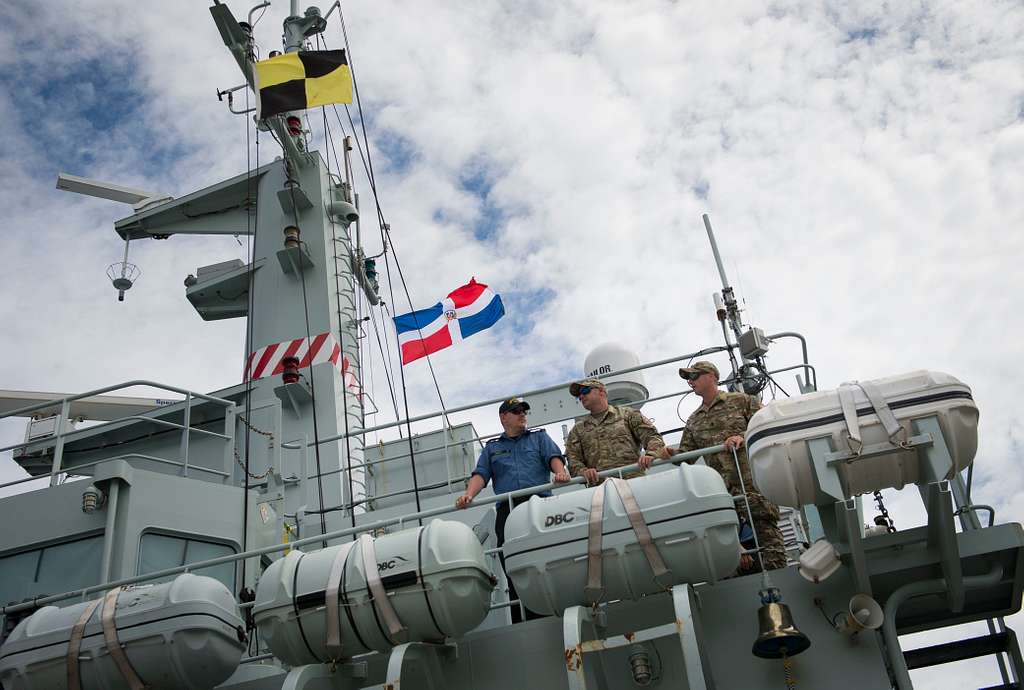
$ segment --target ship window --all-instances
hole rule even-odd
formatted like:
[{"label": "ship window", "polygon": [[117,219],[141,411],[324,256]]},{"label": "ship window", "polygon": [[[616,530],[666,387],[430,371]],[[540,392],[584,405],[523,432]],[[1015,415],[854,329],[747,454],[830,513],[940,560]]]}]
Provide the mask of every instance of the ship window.
[{"label": "ship window", "polygon": [[[145,533],[141,537],[139,571],[139,575],[237,553],[236,549],[229,545],[201,540],[155,533]],[[192,571],[193,574],[208,576],[221,581],[232,593],[235,588],[235,562],[230,562]],[[170,576],[152,581],[161,582],[172,580],[174,576]]]},{"label": "ship window", "polygon": [[0,604],[16,602],[35,596],[57,594],[98,584],[100,580],[102,545],[102,534],[92,537],[53,545],[0,558]]}]

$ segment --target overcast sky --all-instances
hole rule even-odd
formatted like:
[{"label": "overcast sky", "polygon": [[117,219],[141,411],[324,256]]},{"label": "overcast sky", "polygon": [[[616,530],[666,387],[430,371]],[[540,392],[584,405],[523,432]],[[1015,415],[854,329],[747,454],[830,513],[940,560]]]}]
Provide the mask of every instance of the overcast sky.
[{"label": "overcast sky", "polygon": [[[1019,3],[745,2],[403,2],[354,0],[344,8],[381,200],[416,308],[427,307],[473,276],[502,295],[509,315],[494,328],[432,358],[446,403],[457,405],[563,381],[581,373],[583,356],[598,343],[616,340],[649,362],[722,343],[709,295],[721,287],[699,215],[710,213],[732,282],[744,299],[745,318],[770,333],[794,330],[808,337],[821,388],[923,368],[945,371],[970,384],[982,414],[974,500],[995,506],[1000,522],[1024,519],[1018,377],[1024,210],[1024,11]],[[244,347],[242,321],[203,323],[184,297],[183,278],[199,266],[246,256],[245,239],[174,237],[131,247],[142,277],[121,304],[103,273],[124,251],[111,226],[129,207],[54,190],[58,170],[180,196],[255,166],[250,120],[229,113],[214,91],[242,83],[203,2],[15,2],[0,4],[0,205],[5,259],[5,297],[0,304],[0,388],[78,392],[140,377],[207,392],[238,383]],[[984,659],[914,675],[922,687],[949,688],[997,682],[994,662]],[[439,407],[424,361],[407,367],[413,413]],[[278,0],[255,29],[262,55],[277,47],[287,3]],[[898,527],[922,521],[917,491],[887,492]],[[645,410],[663,428],[676,427],[696,404],[691,398]],[[680,388],[671,367],[647,377],[655,395]],[[797,348],[782,342],[769,355],[774,367],[796,363]],[[22,439],[23,421],[5,420],[0,435],[9,444]],[[389,398],[379,364],[374,367],[373,395],[381,404]],[[343,47],[337,13],[324,36],[329,47]],[[4,453],[0,481],[21,476]],[[272,140],[260,138],[261,163],[276,155]],[[379,252],[380,240],[367,223],[367,253]],[[463,416],[493,431],[492,413]],[[791,394],[798,388],[789,372],[778,381]],[[241,20],[250,8],[234,0],[227,3]],[[323,136],[319,110],[310,123]]]}]

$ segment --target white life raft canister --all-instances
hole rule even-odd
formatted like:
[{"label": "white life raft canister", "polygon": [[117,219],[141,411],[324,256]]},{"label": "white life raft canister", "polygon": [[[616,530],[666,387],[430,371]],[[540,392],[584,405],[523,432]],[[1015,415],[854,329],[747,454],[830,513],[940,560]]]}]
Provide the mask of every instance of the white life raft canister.
[{"label": "white life raft canister", "polygon": [[385,652],[402,642],[436,640],[460,636],[478,626],[488,614],[494,583],[481,544],[470,527],[460,522],[435,520],[424,526],[374,538],[364,534],[356,541],[308,553],[294,550],[270,566],[262,575],[257,588],[253,613],[260,638],[277,658],[292,666],[330,661],[372,651]]},{"label": "white life raft canister", "polygon": [[668,573],[658,580],[628,517],[620,491],[612,490],[607,481],[601,486],[544,497],[535,496],[512,511],[505,526],[505,567],[524,605],[534,612],[560,615],[570,606],[587,604],[588,569],[589,515],[595,492],[605,491],[601,530],[601,600],[636,599],[679,583],[715,581],[736,571],[740,557],[735,504],[720,475],[709,467],[684,465],[672,470],[626,480]]},{"label": "white life raft canister", "polygon": [[[760,491],[774,503],[795,508],[816,502],[813,464],[806,441],[827,436],[836,451],[856,450],[867,445],[904,441],[914,435],[912,421],[932,416],[936,417],[953,463],[949,477],[965,468],[972,462],[976,452],[978,412],[969,387],[948,374],[922,370],[876,380],[846,384],[837,389],[777,400],[766,405],[752,417],[745,435],[755,482]],[[850,496],[924,481],[917,451],[898,450],[837,465]]]},{"label": "white life raft canister", "polygon": [[125,675],[134,673],[147,688],[162,689],[180,688],[211,689],[228,679],[239,665],[245,646],[244,630],[235,598],[223,584],[210,577],[182,574],[169,583],[116,588],[101,599],[65,607],[45,606],[19,623],[0,649],[0,681],[6,690],[64,690],[69,687],[68,666],[72,655],[77,661],[77,677],[81,690],[108,690],[132,687]]}]

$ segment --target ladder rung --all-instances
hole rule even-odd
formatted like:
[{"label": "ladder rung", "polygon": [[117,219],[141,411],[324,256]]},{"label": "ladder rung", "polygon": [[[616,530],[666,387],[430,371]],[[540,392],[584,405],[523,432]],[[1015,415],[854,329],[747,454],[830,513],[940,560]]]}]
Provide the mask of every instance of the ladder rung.
[{"label": "ladder rung", "polygon": [[916,649],[904,652],[904,656],[908,669],[924,668],[1004,652],[1008,649],[1008,632],[999,632],[994,634],[954,641]]}]

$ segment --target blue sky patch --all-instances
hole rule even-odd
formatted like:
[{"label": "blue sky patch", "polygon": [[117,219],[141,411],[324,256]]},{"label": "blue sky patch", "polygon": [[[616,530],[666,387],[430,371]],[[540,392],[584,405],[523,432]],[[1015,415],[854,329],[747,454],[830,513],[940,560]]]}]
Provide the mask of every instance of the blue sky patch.
[{"label": "blue sky patch", "polygon": [[871,43],[879,36],[880,32],[877,28],[871,27],[866,27],[847,32],[847,42],[860,41]]},{"label": "blue sky patch", "polygon": [[121,158],[121,154],[129,143],[139,144],[135,150],[145,158],[133,164],[157,169],[175,162],[184,155],[183,145],[150,122],[146,109],[147,96],[137,80],[133,53],[127,50],[105,52],[103,57],[67,61],[59,71],[42,72],[18,68],[0,79],[0,88],[5,88],[19,104],[17,128],[49,144],[35,149],[36,156],[25,168],[34,176],[50,177],[58,169],[74,174],[94,176],[97,168],[106,166],[112,160]]},{"label": "blue sky patch", "polygon": [[517,341],[530,333],[537,321],[538,316],[555,297],[557,293],[548,287],[534,289],[522,290],[496,290],[501,296],[506,308],[506,328],[511,328],[513,336]]},{"label": "blue sky patch", "polygon": [[373,138],[376,146],[381,153],[385,156],[387,163],[386,169],[390,172],[399,175],[405,174],[409,169],[412,163],[417,157],[417,151],[410,141],[391,130],[376,132]]},{"label": "blue sky patch", "polygon": [[493,240],[498,230],[505,223],[506,215],[503,210],[494,203],[491,195],[493,184],[482,167],[473,167],[472,171],[460,177],[459,184],[461,189],[471,194],[480,201],[479,214],[471,229],[476,240],[483,242]]},{"label": "blue sky patch", "polygon": [[128,60],[117,60],[88,60],[55,79],[49,79],[38,92],[43,107],[50,111],[61,111],[74,104],[77,116],[85,120],[92,129],[103,131],[124,127],[126,123],[136,126],[143,95],[133,88],[132,71]]}]

